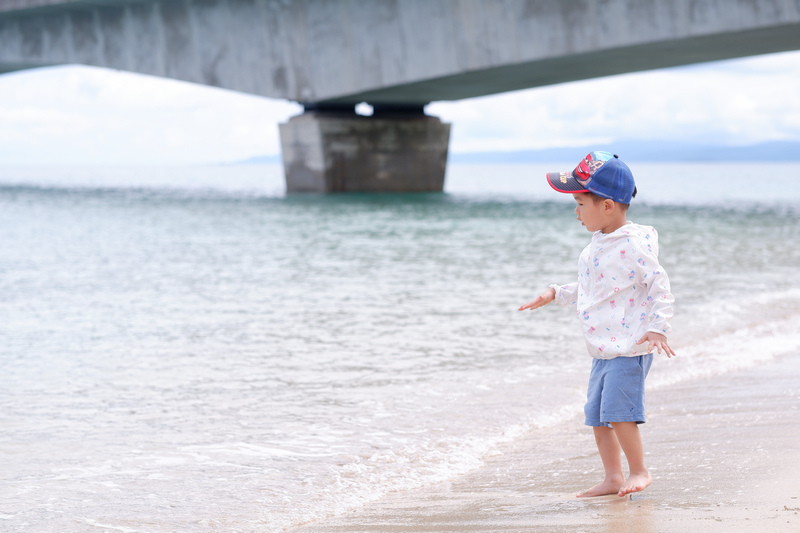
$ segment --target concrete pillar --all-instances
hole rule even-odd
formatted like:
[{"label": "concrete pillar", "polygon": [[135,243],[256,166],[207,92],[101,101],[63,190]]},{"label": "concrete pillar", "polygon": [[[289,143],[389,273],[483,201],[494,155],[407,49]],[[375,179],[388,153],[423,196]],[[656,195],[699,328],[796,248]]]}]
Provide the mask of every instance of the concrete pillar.
[{"label": "concrete pillar", "polygon": [[304,113],[279,126],[285,175],[288,192],[441,192],[443,188],[450,129],[450,125],[441,122],[439,118],[425,115],[421,106],[374,106],[374,116],[362,116],[355,114],[353,106],[307,106]]}]

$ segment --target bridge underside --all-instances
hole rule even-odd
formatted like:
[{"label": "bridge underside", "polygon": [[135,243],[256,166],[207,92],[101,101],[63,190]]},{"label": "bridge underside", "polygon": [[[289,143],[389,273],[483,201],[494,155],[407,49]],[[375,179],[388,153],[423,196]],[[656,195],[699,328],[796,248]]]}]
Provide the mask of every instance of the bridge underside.
[{"label": "bridge underside", "polygon": [[426,104],[433,101],[450,101],[600,77],[787,51],[800,49],[800,24],[789,24],[770,28],[684,39],[677,41],[664,41],[549,58],[517,64],[472,71],[401,85],[370,90],[348,95],[320,100],[317,104],[354,104],[365,102],[375,105],[383,103],[402,104]]}]

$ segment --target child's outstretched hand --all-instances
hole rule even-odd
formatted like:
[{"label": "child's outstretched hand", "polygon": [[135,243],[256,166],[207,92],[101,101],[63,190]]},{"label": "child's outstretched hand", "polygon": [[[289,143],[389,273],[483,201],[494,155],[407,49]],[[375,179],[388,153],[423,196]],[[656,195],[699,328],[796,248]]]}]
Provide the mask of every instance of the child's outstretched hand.
[{"label": "child's outstretched hand", "polygon": [[529,303],[522,306],[518,309],[520,311],[529,309],[532,310],[539,308],[551,302],[555,299],[555,291],[552,287],[548,287],[537,299]]},{"label": "child's outstretched hand", "polygon": [[661,354],[663,349],[667,356],[670,357],[677,355],[668,345],[666,336],[657,332],[649,331],[635,344],[639,345],[648,342],[648,352],[652,352],[654,347],[656,348],[659,354]]}]

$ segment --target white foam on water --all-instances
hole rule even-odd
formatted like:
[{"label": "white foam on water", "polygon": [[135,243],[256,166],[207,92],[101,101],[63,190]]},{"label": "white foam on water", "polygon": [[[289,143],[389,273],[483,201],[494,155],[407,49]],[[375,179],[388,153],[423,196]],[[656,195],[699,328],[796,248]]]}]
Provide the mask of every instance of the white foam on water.
[{"label": "white foam on water", "polygon": [[687,317],[682,317],[683,331],[673,332],[679,335],[680,345],[671,344],[679,355],[667,362],[660,360],[658,368],[648,379],[648,388],[657,388],[688,380],[711,377],[765,363],[780,355],[800,349],[800,288],[776,292],[755,292],[742,299],[709,301],[695,307]]},{"label": "white foam on water", "polygon": [[328,453],[305,453],[287,449],[263,446],[242,442],[233,442],[231,443],[226,443],[202,446],[193,446],[183,447],[182,450],[196,457],[204,457],[203,452],[209,452],[224,453],[256,457],[299,457],[312,458],[329,457],[336,454]]},{"label": "white foam on water", "polygon": [[451,480],[482,467],[487,459],[500,453],[503,445],[514,442],[530,432],[553,427],[582,413],[583,403],[571,402],[548,412],[542,411],[533,413],[528,420],[496,428],[490,435],[450,436],[418,442],[410,441],[404,446],[394,449],[384,449],[365,456],[350,455],[342,457],[342,464],[330,467],[328,476],[323,480],[316,480],[306,495],[291,494],[292,512],[279,511],[268,513],[261,523],[273,530],[281,530],[345,513],[398,491],[407,491]]},{"label": "white foam on water", "polygon": [[648,388],[657,388],[689,380],[716,376],[765,363],[778,356],[793,351],[800,351],[800,316],[752,326],[738,328],[731,333],[725,333],[709,339],[704,339],[702,343],[683,347],[668,369],[660,373],[648,382]]},{"label": "white foam on water", "polygon": [[138,533],[146,530],[125,527],[112,525],[107,523],[101,523],[95,520],[87,518],[83,518],[82,522],[87,525],[101,529],[116,531],[123,533]]},{"label": "white foam on water", "polygon": [[[328,476],[313,481],[313,486],[306,487],[305,493],[284,491],[283,496],[290,508],[267,510],[257,521],[258,526],[269,531],[279,531],[305,523],[339,515],[381,498],[392,492],[409,490],[449,480],[482,466],[486,458],[498,453],[498,446],[516,439],[531,429],[528,425],[517,424],[507,428],[499,435],[460,438],[450,437],[409,444],[398,449],[384,449],[366,456],[343,455],[339,465],[330,465]],[[214,446],[214,454],[224,453],[225,446]],[[241,453],[241,448],[235,445],[228,453]]]}]

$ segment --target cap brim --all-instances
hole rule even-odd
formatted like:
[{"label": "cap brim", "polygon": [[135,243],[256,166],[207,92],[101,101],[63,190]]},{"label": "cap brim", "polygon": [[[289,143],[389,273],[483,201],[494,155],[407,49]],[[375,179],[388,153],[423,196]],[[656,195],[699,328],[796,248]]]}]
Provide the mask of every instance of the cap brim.
[{"label": "cap brim", "polygon": [[566,171],[568,172],[555,172],[547,173],[547,178],[548,182],[553,189],[559,192],[566,193],[583,193],[590,192],[573,176],[572,172]]}]

